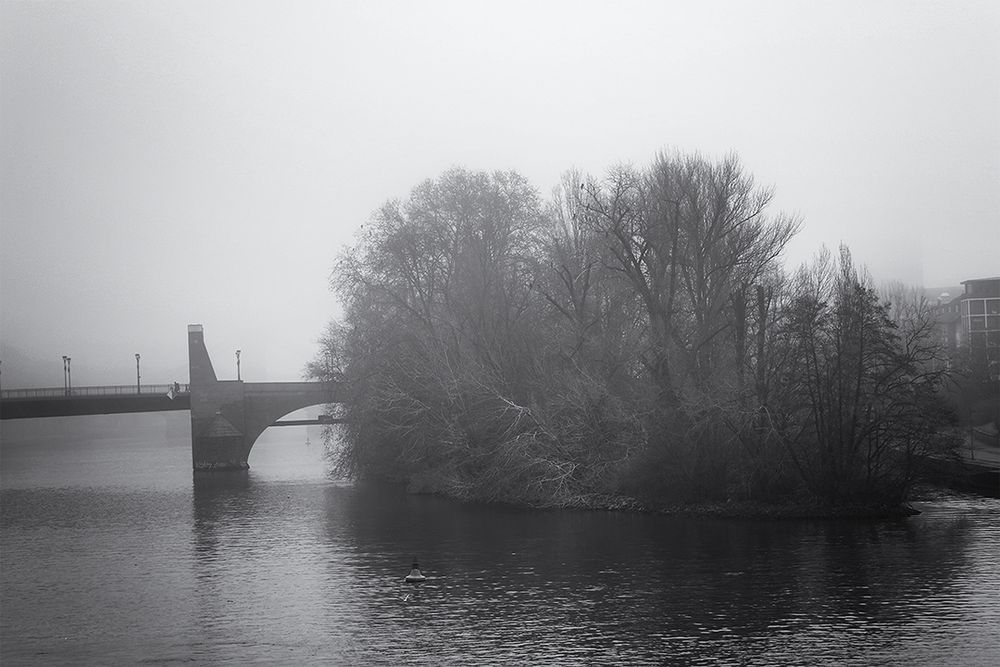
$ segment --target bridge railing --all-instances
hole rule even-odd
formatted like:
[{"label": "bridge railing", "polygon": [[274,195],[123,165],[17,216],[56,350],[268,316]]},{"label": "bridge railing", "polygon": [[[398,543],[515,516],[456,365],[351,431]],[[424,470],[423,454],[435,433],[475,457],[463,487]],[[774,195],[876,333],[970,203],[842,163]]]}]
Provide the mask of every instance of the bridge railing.
[{"label": "bridge railing", "polygon": [[49,388],[12,389],[0,391],[0,399],[25,399],[48,398],[120,396],[164,395],[172,391],[176,393],[188,393],[190,389],[188,384],[167,384],[141,385],[139,392],[135,384],[130,385],[88,386],[74,387],[70,389],[61,387]]}]

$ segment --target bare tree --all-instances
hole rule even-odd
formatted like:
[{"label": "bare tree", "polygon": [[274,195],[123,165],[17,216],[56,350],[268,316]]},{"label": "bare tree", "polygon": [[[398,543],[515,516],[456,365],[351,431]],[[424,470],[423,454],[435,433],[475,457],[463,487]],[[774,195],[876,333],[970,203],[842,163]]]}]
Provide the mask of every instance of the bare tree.
[{"label": "bare tree", "polygon": [[847,248],[842,246],[838,260],[824,254],[812,268],[801,271],[791,318],[797,363],[792,369],[793,384],[803,399],[787,406],[801,427],[797,433],[789,433],[789,452],[804,481],[815,495],[835,505],[880,502],[896,504],[904,500],[915,477],[918,457],[951,445],[950,439],[938,430],[945,416],[938,392],[946,374],[936,362],[941,352],[929,317],[916,306],[900,304],[893,308],[881,300],[865,275],[856,271]]},{"label": "bare tree", "polygon": [[[586,222],[602,233],[609,246],[612,267],[626,277],[643,305],[649,330],[647,365],[668,403],[675,403],[684,387],[705,391],[720,381],[720,374],[731,376],[745,358],[746,310],[752,288],[768,272],[799,224],[794,219],[780,215],[770,219],[765,212],[772,198],[771,190],[758,188],[734,155],[714,164],[700,156],[661,154],[650,168],[642,175],[627,167],[614,170],[603,184],[585,184]],[[719,352],[719,341],[728,333],[737,339],[738,361]]]}]

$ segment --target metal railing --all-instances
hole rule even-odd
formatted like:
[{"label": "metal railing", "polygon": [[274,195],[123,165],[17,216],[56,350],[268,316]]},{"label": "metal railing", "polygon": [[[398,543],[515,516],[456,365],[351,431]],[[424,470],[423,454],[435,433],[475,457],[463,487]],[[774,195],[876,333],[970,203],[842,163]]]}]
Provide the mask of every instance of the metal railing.
[{"label": "metal railing", "polygon": [[13,389],[0,391],[0,399],[74,398],[86,397],[165,395],[171,391],[182,394],[190,392],[189,384],[169,384],[141,385],[138,392],[136,385],[131,385],[91,386],[74,387],[70,389],[60,387],[52,388]]}]

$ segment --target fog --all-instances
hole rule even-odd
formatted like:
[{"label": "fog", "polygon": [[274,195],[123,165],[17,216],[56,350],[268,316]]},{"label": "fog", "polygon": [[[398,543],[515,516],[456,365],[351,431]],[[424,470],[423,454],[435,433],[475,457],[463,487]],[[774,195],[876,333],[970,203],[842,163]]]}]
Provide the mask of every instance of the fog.
[{"label": "fog", "polygon": [[475,169],[516,169],[546,195],[569,167],[599,176],[616,163],[646,164],[662,149],[697,151],[714,158],[735,150],[758,182],[775,186],[775,209],[800,214],[804,227],[785,252],[788,266],[796,266],[825,245],[847,243],[875,277],[933,287],[955,286],[965,279],[1000,275],[1000,5],[994,2],[294,2],[6,2],[0,4],[0,351],[3,388],[62,385],[62,355],[72,356],[73,385],[126,384],[135,381],[135,353],[141,353],[143,383],[187,380],[186,324],[201,323],[219,377],[236,377],[235,350],[240,349],[244,380],[297,380],[338,304],[327,283],[334,258],[377,206],[454,165]]}]

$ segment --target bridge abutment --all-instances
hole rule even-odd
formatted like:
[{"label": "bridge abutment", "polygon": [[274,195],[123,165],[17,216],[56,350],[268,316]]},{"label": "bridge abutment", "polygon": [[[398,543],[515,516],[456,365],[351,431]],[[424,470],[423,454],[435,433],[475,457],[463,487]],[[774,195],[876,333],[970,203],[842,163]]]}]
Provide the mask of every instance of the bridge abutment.
[{"label": "bridge abutment", "polygon": [[310,382],[266,383],[247,383],[240,380],[218,381],[204,342],[204,334],[202,325],[189,325],[188,330],[191,409],[192,460],[194,470],[239,470],[248,468],[248,457],[254,443],[261,433],[283,415],[305,407],[335,402],[334,388],[329,384]]}]

